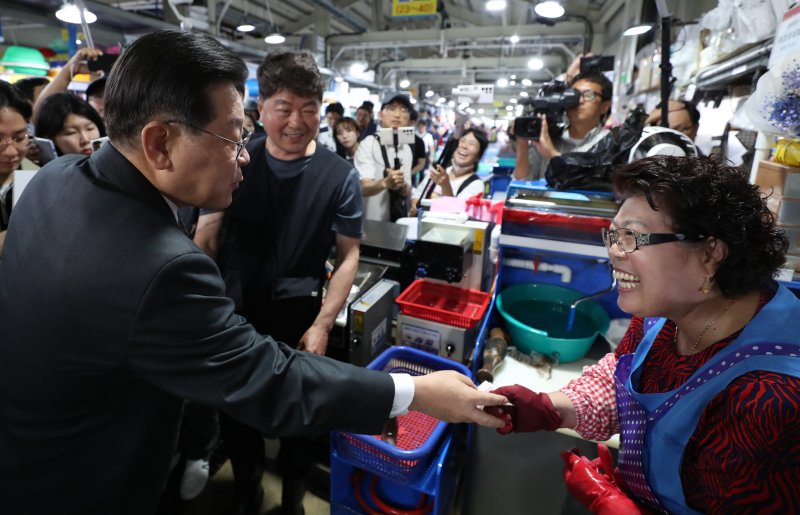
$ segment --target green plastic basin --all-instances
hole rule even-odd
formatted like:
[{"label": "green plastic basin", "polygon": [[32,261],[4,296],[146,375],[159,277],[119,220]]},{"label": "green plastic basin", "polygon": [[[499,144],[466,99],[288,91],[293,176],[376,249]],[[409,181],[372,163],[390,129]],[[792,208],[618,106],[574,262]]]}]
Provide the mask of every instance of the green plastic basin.
[{"label": "green plastic basin", "polygon": [[578,305],[572,330],[568,332],[567,327],[570,305],[586,294],[560,286],[540,283],[530,283],[509,287],[502,291],[497,298],[497,308],[503,319],[513,345],[525,352],[535,351],[557,360],[561,363],[575,361],[584,357],[591,347],[597,335],[606,333],[611,319],[599,303],[593,300],[584,301]]}]

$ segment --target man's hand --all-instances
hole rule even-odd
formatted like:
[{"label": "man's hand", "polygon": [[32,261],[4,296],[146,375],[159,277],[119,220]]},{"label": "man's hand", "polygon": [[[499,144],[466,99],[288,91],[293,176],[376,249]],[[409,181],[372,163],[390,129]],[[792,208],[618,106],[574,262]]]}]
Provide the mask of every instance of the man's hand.
[{"label": "man's hand", "polygon": [[497,388],[491,392],[507,397],[513,406],[499,406],[485,409],[489,413],[502,419],[505,424],[497,430],[501,434],[507,434],[511,432],[532,432],[540,430],[547,430],[552,431],[561,427],[562,416],[554,407],[550,397],[544,393],[537,393],[519,385],[514,385]]},{"label": "man's hand", "polygon": [[507,399],[503,396],[477,390],[471,380],[464,375],[454,371],[439,371],[426,375],[413,377],[415,388],[414,396],[409,409],[419,411],[446,422],[460,423],[465,422],[474,423],[493,428],[499,428],[503,426],[503,420],[485,412],[477,406],[499,406],[507,403]]},{"label": "man's hand", "polygon": [[405,183],[403,171],[399,169],[387,169],[387,174],[385,178],[385,184],[387,188],[393,190],[403,187]]},{"label": "man's hand", "polygon": [[532,142],[535,147],[538,154],[544,158],[551,159],[561,154],[555,148],[549,133],[547,118],[543,113],[538,115],[541,121],[541,130],[539,140]]},{"label": "man's hand", "polygon": [[88,69],[87,61],[92,60],[92,61],[96,60],[99,56],[103,55],[102,51],[96,48],[85,47],[78,50],[67,63],[67,67],[69,67],[73,76],[80,73],[84,73],[88,74],[90,73]]},{"label": "man's hand", "polygon": [[314,354],[325,355],[328,343],[328,332],[323,329],[323,328],[312,325],[303,335],[298,345],[297,349]]},{"label": "man's hand", "polygon": [[440,165],[436,164],[430,171],[431,180],[436,184],[441,187],[442,196],[454,196],[449,176],[445,169]]}]

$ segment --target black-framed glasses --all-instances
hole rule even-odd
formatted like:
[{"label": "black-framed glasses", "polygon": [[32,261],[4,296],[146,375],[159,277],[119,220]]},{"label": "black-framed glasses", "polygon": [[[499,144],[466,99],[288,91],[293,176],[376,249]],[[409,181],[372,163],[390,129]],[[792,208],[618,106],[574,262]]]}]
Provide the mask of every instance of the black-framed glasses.
[{"label": "black-framed glasses", "polygon": [[581,96],[584,100],[589,102],[593,102],[598,99],[604,100],[604,97],[600,94],[593,90],[584,90],[582,91],[578,90]]},{"label": "black-framed glasses", "polygon": [[705,239],[706,235],[689,235],[678,233],[641,233],[628,229],[623,228],[612,230],[603,228],[601,233],[604,243],[609,250],[612,245],[616,244],[619,250],[624,253],[630,253],[635,251],[644,246],[679,241],[699,242]]},{"label": "black-framed glasses", "polygon": [[236,147],[236,160],[238,160],[251,137],[252,133],[246,129],[242,128],[242,139],[238,141],[235,141],[184,121],[178,120],[170,120],[163,122],[168,124],[175,123],[179,123],[185,125],[194,129],[216,137],[222,140],[235,145]]}]

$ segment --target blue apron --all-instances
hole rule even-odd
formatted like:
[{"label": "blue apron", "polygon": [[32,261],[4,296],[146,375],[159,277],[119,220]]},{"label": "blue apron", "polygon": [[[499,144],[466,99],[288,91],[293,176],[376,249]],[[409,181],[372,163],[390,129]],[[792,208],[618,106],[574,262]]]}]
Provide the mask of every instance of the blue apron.
[{"label": "blue apron", "polygon": [[753,371],[769,371],[800,378],[800,339],[795,325],[800,318],[800,301],[785,287],[779,286],[775,295],[746,326],[738,338],[714,356],[691,376],[682,386],[671,391],[653,394],[640,394],[633,386],[639,384],[644,362],[655,338],[665,323],[665,319],[661,319],[648,330],[634,353],[621,357],[616,368],[615,379],[620,425],[621,450],[619,456],[619,469],[629,491],[636,500],[657,511],[675,513],[699,513],[687,506],[681,482],[681,466],[684,450],[705,408],[712,399],[738,377]]}]

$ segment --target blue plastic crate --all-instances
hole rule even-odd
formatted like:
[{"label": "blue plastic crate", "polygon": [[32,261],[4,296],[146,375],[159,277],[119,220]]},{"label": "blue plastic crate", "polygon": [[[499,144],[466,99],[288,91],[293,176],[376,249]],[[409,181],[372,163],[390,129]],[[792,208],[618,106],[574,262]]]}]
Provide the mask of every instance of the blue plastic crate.
[{"label": "blue plastic crate", "polygon": [[[378,435],[365,435],[350,433],[334,433],[332,439],[333,447],[342,457],[368,471],[401,483],[411,482],[424,472],[448,426],[445,422],[440,421],[419,412],[412,411],[398,417],[398,430],[397,447],[382,441]],[[376,358],[367,368],[393,373],[407,373],[415,376],[422,375],[441,370],[455,370],[469,377],[471,373],[463,364],[409,347],[395,346],[388,349]]]}]

